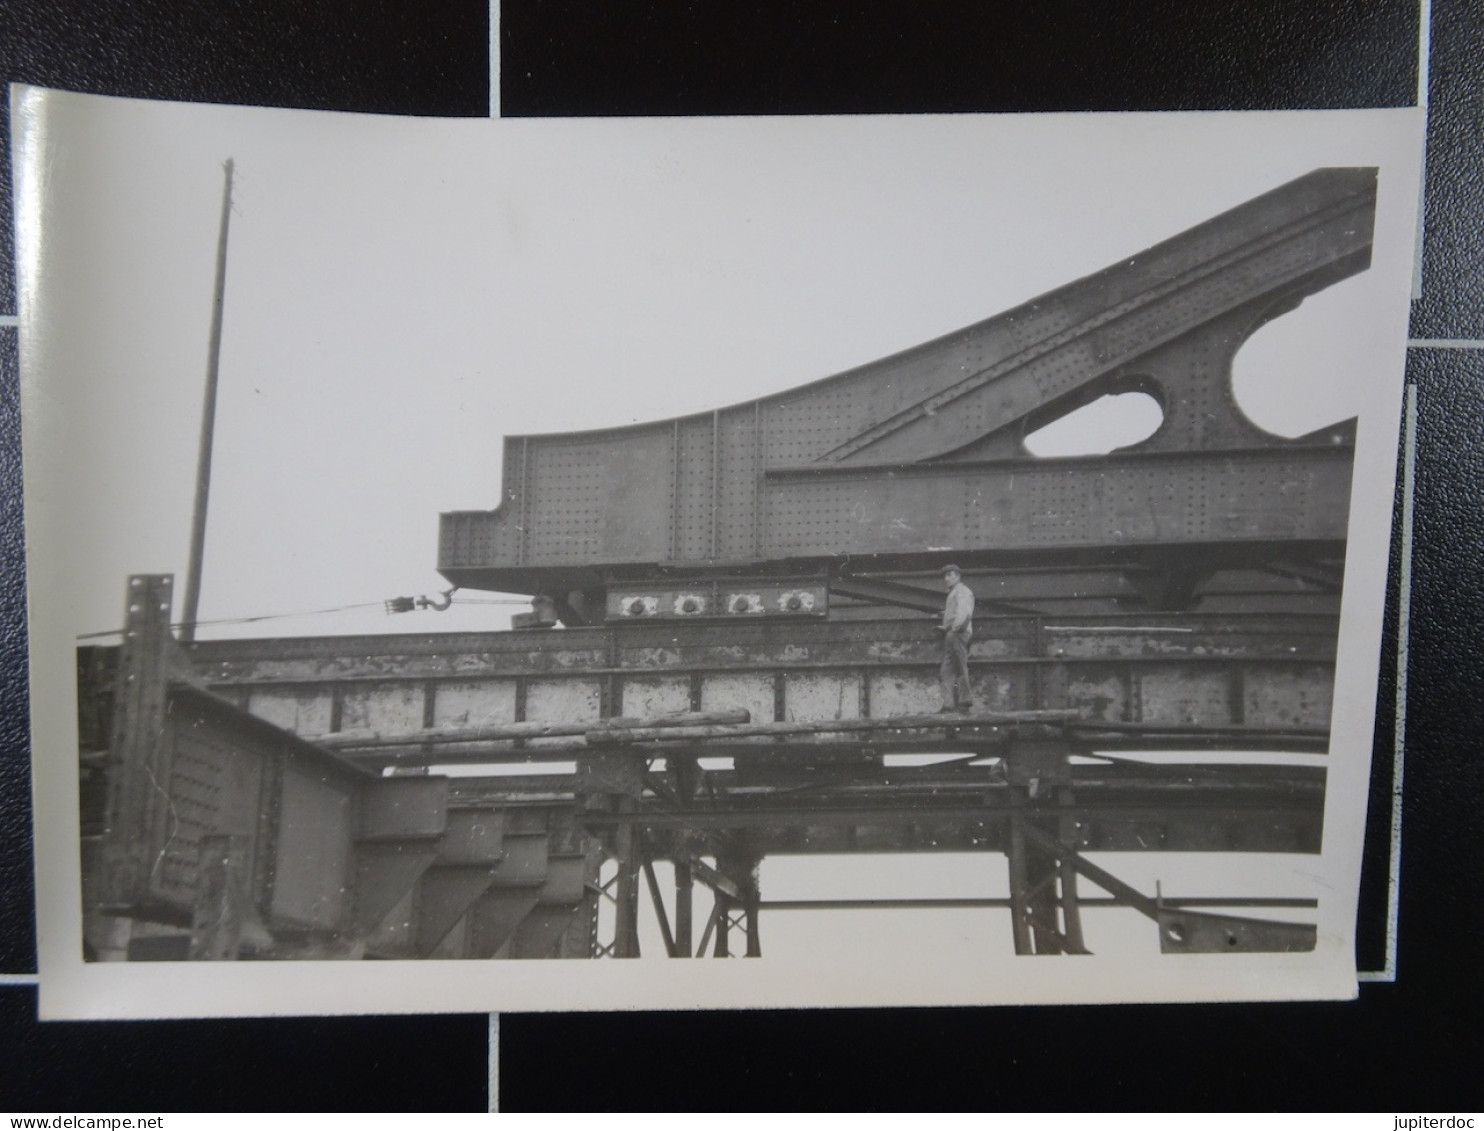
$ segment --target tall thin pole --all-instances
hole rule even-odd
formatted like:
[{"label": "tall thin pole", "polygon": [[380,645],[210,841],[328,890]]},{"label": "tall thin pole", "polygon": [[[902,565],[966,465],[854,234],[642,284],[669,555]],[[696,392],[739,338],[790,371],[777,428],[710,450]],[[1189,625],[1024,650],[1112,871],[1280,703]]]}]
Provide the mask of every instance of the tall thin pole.
[{"label": "tall thin pole", "polygon": [[182,626],[179,637],[182,643],[193,642],[198,612],[210,479],[221,343],[227,254],[234,162],[230,157],[224,164],[224,186],[217,252],[215,281],[205,389],[203,400],[189,562]]}]

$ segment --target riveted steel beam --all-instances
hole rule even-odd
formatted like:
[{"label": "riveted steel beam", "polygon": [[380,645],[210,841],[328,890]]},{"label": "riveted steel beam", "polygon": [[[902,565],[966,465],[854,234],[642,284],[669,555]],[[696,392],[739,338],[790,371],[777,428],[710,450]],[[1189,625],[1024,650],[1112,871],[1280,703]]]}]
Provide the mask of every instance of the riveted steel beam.
[{"label": "riveted steel beam", "polygon": [[[520,592],[602,591],[605,574],[730,563],[796,573],[846,554],[932,554],[940,547],[1064,551],[1106,546],[1277,543],[1343,539],[1353,432],[1345,423],[1290,443],[1243,419],[1229,390],[1231,356],[1257,328],[1321,289],[1369,266],[1376,189],[1374,169],[1322,169],[1266,193],[1100,272],[998,316],[828,379],[756,401],[694,416],[596,432],[509,438],[504,459],[505,500],[498,511],[446,513],[440,526],[439,569],[455,584]],[[1075,463],[1034,459],[1022,445],[1025,434],[1105,393],[1131,389],[1154,392],[1164,409],[1163,426],[1127,456]]]}]

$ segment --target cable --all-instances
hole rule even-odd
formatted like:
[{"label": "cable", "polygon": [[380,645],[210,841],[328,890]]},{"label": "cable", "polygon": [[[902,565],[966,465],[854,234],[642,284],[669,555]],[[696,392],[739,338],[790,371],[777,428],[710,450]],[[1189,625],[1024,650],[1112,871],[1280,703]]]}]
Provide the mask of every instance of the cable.
[{"label": "cable", "polygon": [[[196,626],[211,626],[258,623],[272,620],[332,614],[385,606],[383,601],[358,603],[312,610],[266,614],[251,616],[195,621]],[[494,598],[488,599],[466,598],[454,598],[452,603],[464,605],[529,605],[529,599],[513,598]],[[120,628],[77,635],[75,640],[84,640],[122,635],[124,630]],[[173,622],[170,628],[177,629],[183,626],[185,622]]]}]

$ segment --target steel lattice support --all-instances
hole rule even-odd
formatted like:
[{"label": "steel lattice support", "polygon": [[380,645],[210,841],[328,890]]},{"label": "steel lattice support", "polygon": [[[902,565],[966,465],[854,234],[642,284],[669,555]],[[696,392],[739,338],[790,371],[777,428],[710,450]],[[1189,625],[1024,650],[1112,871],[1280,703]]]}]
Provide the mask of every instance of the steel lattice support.
[{"label": "steel lattice support", "polygon": [[1078,872],[1158,924],[1162,952],[1211,953],[1272,952],[1300,952],[1313,950],[1317,940],[1317,928],[1311,924],[1248,919],[1244,917],[1195,912],[1166,906],[1158,896],[1151,898],[1084,858],[1074,845],[1063,843],[1029,822],[1021,824],[1021,832],[1026,842]]},{"label": "steel lattice support", "polygon": [[1074,871],[1028,836],[1026,827],[1036,820],[1033,816],[1017,812],[1009,818],[1010,829],[1007,854],[1010,879],[1012,926],[1016,954],[1084,954],[1088,952],[1083,941],[1079,906]]},{"label": "steel lattice support", "polygon": [[735,929],[744,935],[744,953],[746,957],[759,957],[761,953],[759,914],[759,893],[757,872],[761,857],[744,850],[733,850],[717,859],[718,871],[735,885],[735,894],[717,892],[715,957],[728,957],[732,955],[731,932]]},{"label": "steel lattice support", "polygon": [[1052,836],[1058,843],[1074,846],[1078,836],[1069,760],[1073,748],[1064,740],[1042,734],[1016,738],[1008,749],[1004,764],[1013,799],[1005,843],[1010,883],[1013,935],[1017,954],[1085,954],[1075,873],[1063,855],[1047,851],[1039,834]]},{"label": "steel lattice support", "polygon": [[[216,690],[200,687],[205,645],[186,653],[169,638],[167,579],[140,577],[131,584],[128,632],[106,685],[117,689],[108,756],[109,815],[89,908],[95,922],[120,913],[179,929],[193,957],[637,957],[644,886],[670,956],[760,954],[759,861],[798,854],[983,851],[1007,856],[1015,950],[1021,954],[1084,953],[1079,876],[1156,922],[1169,952],[1312,949],[1313,927],[1214,914],[1141,894],[1081,855],[1143,850],[1316,853],[1321,843],[1325,773],[1320,767],[1155,763],[1103,751],[1104,731],[1151,741],[1141,711],[1168,718],[1171,702],[1216,703],[1215,713],[1189,725],[1207,736],[1249,726],[1260,703],[1282,696],[1250,661],[1281,648],[1266,626],[1225,638],[1247,658],[1220,657],[1158,695],[1155,680],[1124,682],[1121,667],[1130,656],[1204,650],[1202,634],[1164,625],[1042,626],[1026,643],[1031,703],[1071,697],[1065,651],[1084,653],[1104,674],[1075,684],[1128,695],[1123,722],[1083,722],[1080,711],[1027,709],[957,719],[885,712],[893,695],[916,694],[916,630],[899,622],[829,625],[801,634],[765,634],[724,658],[696,652],[720,646],[706,634],[671,632],[672,653],[638,647],[651,638],[639,630],[608,654],[602,722],[564,723],[526,717],[530,703],[547,715],[592,701],[596,681],[570,630],[525,646],[553,675],[503,672],[443,685],[427,672],[390,675],[368,656],[304,673],[309,690],[257,678],[284,642],[237,642],[248,654],[214,666]],[[493,703],[514,679],[510,733],[479,733],[507,761],[546,761],[580,752],[576,772],[448,778],[437,774],[378,776],[357,758],[310,742],[279,721],[287,703],[339,740],[423,744],[430,719],[474,693]],[[407,733],[341,732],[342,715],[372,704],[418,703]],[[896,749],[950,755],[922,767],[890,763]],[[147,848],[164,862],[141,883],[133,866]],[[452,652],[478,657],[495,637],[460,639]],[[713,891],[711,914],[696,922],[695,884]],[[868,659],[894,676],[850,667],[874,638]],[[657,863],[673,865],[675,895],[662,890]],[[180,814],[190,815],[189,835],[170,835]],[[1291,740],[1261,731],[1259,749]],[[820,663],[798,659],[807,645]]]},{"label": "steel lattice support", "polygon": [[595,946],[596,955],[620,958],[639,957],[638,917],[640,878],[644,863],[642,838],[634,820],[638,813],[643,790],[645,759],[641,753],[624,750],[601,750],[584,759],[579,771],[584,784],[585,812],[610,814],[617,820],[610,831],[606,850],[617,866],[616,874],[599,890],[615,904],[613,937],[606,943],[598,941]]}]

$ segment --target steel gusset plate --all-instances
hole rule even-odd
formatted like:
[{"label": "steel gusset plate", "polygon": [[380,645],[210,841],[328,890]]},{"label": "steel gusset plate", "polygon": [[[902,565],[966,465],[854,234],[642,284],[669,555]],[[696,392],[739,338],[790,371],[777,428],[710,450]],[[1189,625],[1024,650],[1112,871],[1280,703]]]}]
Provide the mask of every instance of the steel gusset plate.
[{"label": "steel gusset plate", "polygon": [[1308,952],[1314,950],[1317,940],[1317,926],[1310,924],[1263,920],[1161,907],[1157,911],[1161,950],[1163,954],[1226,953],[1277,953]]}]

